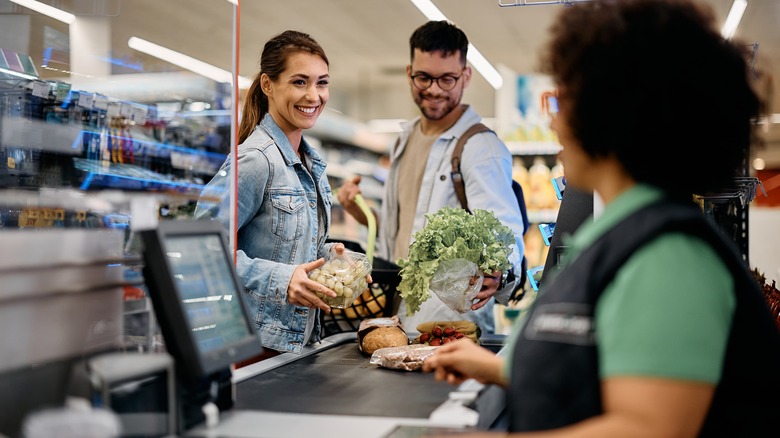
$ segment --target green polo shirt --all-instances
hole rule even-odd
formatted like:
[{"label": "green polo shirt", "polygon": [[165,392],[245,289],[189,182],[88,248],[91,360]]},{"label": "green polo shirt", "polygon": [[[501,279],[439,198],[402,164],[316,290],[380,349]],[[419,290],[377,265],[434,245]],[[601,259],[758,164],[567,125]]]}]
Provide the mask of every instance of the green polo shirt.
[{"label": "green polo shirt", "polygon": [[[647,376],[717,383],[720,377],[732,318],[736,303],[731,275],[715,251],[698,238],[679,233],[668,233],[645,245],[627,261],[604,291],[595,308],[595,327],[601,377],[620,376]],[[597,219],[585,222],[575,234],[565,241],[567,248],[567,260],[572,260],[599,237],[633,212],[661,198],[662,192],[648,185],[637,185],[611,202]],[[505,357],[511,358],[516,336],[523,321],[518,322],[509,338]],[[511,378],[511,366],[521,367],[506,360],[504,372]]]}]

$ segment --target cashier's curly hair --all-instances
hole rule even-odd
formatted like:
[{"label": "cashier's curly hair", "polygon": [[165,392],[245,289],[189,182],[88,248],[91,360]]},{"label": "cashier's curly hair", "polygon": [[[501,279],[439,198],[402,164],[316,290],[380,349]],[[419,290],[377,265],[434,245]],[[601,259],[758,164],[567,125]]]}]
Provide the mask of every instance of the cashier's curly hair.
[{"label": "cashier's curly hair", "polygon": [[292,30],[288,30],[271,38],[264,46],[260,62],[260,71],[256,74],[248,91],[242,110],[242,119],[239,126],[238,139],[239,144],[244,142],[249,136],[268,111],[268,98],[263,92],[261,86],[261,78],[264,73],[273,81],[277,80],[280,74],[285,70],[287,61],[295,53],[305,52],[319,56],[329,65],[328,59],[322,47],[308,34]]},{"label": "cashier's curly hair", "polygon": [[634,179],[661,188],[672,196],[690,198],[691,194],[706,194],[727,187],[742,165],[752,142],[754,122],[759,113],[760,103],[750,84],[746,47],[724,39],[715,28],[711,10],[687,0],[604,0],[577,4],[563,9],[550,29],[551,39],[542,57],[542,71],[551,75],[559,90],[562,111],[566,114],[572,135],[578,139],[585,152],[593,157],[615,156]]}]

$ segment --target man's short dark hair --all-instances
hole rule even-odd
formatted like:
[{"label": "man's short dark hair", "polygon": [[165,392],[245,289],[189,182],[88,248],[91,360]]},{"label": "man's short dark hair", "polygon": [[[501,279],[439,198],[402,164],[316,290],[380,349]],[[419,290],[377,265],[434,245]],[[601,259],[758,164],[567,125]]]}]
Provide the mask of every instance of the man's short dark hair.
[{"label": "man's short dark hair", "polygon": [[467,56],[468,46],[469,43],[465,33],[453,24],[447,21],[429,21],[418,28],[414,31],[410,39],[410,49],[411,55],[410,59],[413,61],[415,48],[427,53],[442,52],[446,57],[458,52],[461,54],[461,61],[465,64]]}]

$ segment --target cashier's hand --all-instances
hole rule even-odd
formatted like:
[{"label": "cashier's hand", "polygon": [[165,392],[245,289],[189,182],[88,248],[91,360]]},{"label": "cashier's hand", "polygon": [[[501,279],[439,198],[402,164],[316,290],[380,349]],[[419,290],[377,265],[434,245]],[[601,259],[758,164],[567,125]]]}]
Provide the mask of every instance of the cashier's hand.
[{"label": "cashier's hand", "polygon": [[485,274],[483,281],[482,286],[479,292],[473,300],[477,300],[472,304],[471,310],[476,310],[484,306],[493,296],[497,292],[501,279],[502,273],[501,271],[497,271],[489,275]]},{"label": "cashier's hand", "polygon": [[325,262],[325,258],[321,258],[312,262],[302,264],[296,267],[291,278],[287,291],[287,300],[290,304],[312,308],[318,308],[330,314],[330,306],[317,296],[314,292],[319,292],[332,297],[337,297],[336,293],[332,290],[308,278],[308,272],[314,269],[321,267]]},{"label": "cashier's hand", "polygon": [[450,384],[457,385],[468,379],[474,379],[484,384],[495,384],[507,386],[502,372],[503,364],[503,359],[486,349],[477,345],[470,339],[463,338],[456,341],[445,344],[437,348],[435,353],[423,362],[423,372],[434,372],[437,381],[445,381]]}]

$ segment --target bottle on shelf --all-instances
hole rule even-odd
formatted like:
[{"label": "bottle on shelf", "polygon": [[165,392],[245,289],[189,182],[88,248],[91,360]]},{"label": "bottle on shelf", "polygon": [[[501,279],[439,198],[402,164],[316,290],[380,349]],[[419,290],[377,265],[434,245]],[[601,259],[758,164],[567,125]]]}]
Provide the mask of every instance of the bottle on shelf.
[{"label": "bottle on shelf", "polygon": [[551,175],[551,178],[558,178],[564,176],[564,170],[563,165],[560,160],[556,160],[556,164],[552,167],[550,171]]},{"label": "bottle on shelf", "polygon": [[550,183],[551,179],[551,171],[545,163],[544,158],[540,157],[536,157],[528,171],[529,183],[528,207],[531,209],[546,209],[554,207],[555,203],[555,196],[553,188]]},{"label": "bottle on shelf", "polygon": [[518,156],[514,156],[513,159],[512,175],[513,179],[519,183],[522,189],[524,194],[530,193],[531,187],[530,189],[529,175],[528,170],[523,159]]}]

